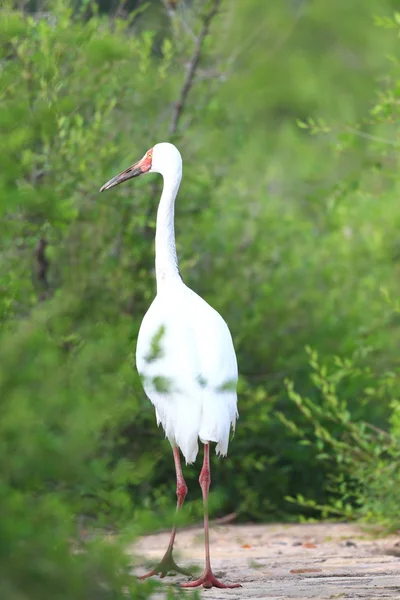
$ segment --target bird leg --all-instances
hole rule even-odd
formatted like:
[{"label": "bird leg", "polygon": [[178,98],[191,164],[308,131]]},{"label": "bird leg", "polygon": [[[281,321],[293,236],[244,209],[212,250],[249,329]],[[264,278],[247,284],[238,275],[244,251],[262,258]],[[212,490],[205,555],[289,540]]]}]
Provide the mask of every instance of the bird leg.
[{"label": "bird leg", "polygon": [[[173,549],[176,533],[176,523],[174,523],[171,534],[169,545],[164,556],[158,565],[151,571],[139,577],[139,579],[145,579],[154,575],[159,574],[160,578],[164,578],[169,572],[179,573],[184,575],[191,576],[190,572],[178,566],[175,562],[173,556]],[[176,491],[177,495],[177,500],[176,515],[183,505],[188,490],[183,475],[180,460],[179,448],[175,446],[173,449],[173,453],[176,473],[177,487]]]},{"label": "bird leg", "polygon": [[204,524],[205,546],[205,569],[201,577],[191,582],[181,584],[181,587],[188,588],[197,587],[201,585],[205,588],[210,588],[214,587],[221,588],[232,588],[241,587],[241,584],[225,584],[216,579],[212,571],[210,561],[209,536],[208,507],[208,496],[211,479],[210,472],[209,449],[209,443],[204,443],[204,459],[202,469],[199,478],[199,482],[202,490],[204,510]]}]

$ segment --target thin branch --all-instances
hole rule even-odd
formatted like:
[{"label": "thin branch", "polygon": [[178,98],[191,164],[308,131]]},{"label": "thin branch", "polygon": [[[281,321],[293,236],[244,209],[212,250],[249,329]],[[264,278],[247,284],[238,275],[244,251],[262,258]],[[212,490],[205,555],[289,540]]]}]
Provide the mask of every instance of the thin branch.
[{"label": "thin branch", "polygon": [[113,20],[120,19],[125,19],[129,24],[131,28],[135,22],[146,9],[148,4],[145,4],[145,0],[137,0],[136,6],[133,11],[129,11],[126,7],[128,0],[120,0],[118,5],[113,15]]},{"label": "thin branch", "polygon": [[[172,2],[171,0],[162,0],[167,13],[172,23],[173,23],[177,15],[177,11],[176,2]],[[187,34],[191,37],[193,41],[196,41],[196,37],[194,33],[186,22],[184,18],[180,15],[180,20]]]},{"label": "thin branch", "polygon": [[393,437],[390,432],[383,430],[380,428],[368,422],[364,422],[365,426],[372,430],[377,434],[390,440],[393,440]]},{"label": "thin branch", "polygon": [[203,25],[199,35],[197,38],[193,53],[188,65],[185,80],[181,90],[179,98],[174,107],[169,130],[171,136],[177,132],[179,122],[183,112],[187,98],[193,84],[195,74],[199,64],[202,47],[205,39],[208,34],[211,22],[218,12],[222,0],[213,0],[210,10],[203,16]]},{"label": "thin branch", "polygon": [[[116,19],[123,18],[127,0],[120,0],[120,1],[113,15],[113,18]],[[139,7],[142,2],[139,0]]]},{"label": "thin branch", "polygon": [[41,238],[38,243],[35,249],[36,269],[36,274],[38,283],[42,291],[39,296],[39,299],[42,301],[47,297],[49,289],[48,275],[48,271],[50,263],[46,256],[46,250],[48,243],[45,238]]},{"label": "thin branch", "polygon": [[345,126],[345,130],[353,134],[366,139],[380,143],[381,143],[395,147],[400,147],[400,143],[399,142],[395,140],[387,139],[375,136],[350,126]]},{"label": "thin branch", "polygon": [[[222,0],[213,0],[210,10],[203,16],[202,23],[202,27],[198,37],[196,38],[193,53],[189,61],[184,82],[179,94],[179,98],[173,108],[169,130],[169,134],[173,135],[177,133],[179,122],[183,113],[188,95],[193,85],[194,78],[198,69],[202,47],[205,39],[208,34],[211,22],[218,12]],[[152,185],[150,200],[148,206],[144,230],[144,235],[149,236],[154,234],[153,228],[148,227],[150,217],[153,213],[155,204],[160,192],[161,185],[159,180],[155,180]],[[176,5],[168,0],[163,0],[163,3],[171,19]]]}]

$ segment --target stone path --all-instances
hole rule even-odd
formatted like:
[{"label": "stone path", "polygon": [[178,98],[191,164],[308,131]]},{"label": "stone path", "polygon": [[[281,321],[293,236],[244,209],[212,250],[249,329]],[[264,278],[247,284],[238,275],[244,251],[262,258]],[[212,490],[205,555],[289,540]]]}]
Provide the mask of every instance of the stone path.
[{"label": "stone path", "polygon": [[[400,599],[400,535],[375,540],[361,529],[353,525],[343,524],[315,524],[279,525],[244,525],[214,526],[211,533],[212,561],[215,575],[227,582],[242,582],[242,588],[229,590],[202,590],[200,595],[208,600],[281,599],[387,599]],[[176,547],[176,558],[179,565],[188,566],[195,564],[202,570],[203,560],[202,529],[195,529],[178,532]],[[154,563],[162,556],[169,539],[169,533],[161,533],[142,538],[131,551],[139,558],[137,564]],[[166,585],[188,580],[180,575],[164,579]],[[156,598],[164,598],[166,594],[157,594]],[[136,573],[145,572],[138,568]]]}]

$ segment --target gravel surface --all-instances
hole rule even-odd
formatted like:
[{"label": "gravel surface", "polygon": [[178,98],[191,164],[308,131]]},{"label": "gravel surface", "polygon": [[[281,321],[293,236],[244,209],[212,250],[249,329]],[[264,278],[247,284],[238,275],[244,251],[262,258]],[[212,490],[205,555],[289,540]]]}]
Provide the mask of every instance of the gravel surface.
[{"label": "gravel surface", "polygon": [[[241,525],[213,526],[211,533],[211,558],[215,575],[227,583],[240,582],[243,588],[227,590],[201,588],[202,597],[212,600],[226,598],[230,600],[255,599],[289,599],[293,598],[312,599],[400,599],[400,535],[377,539],[352,524],[323,524],[271,525]],[[204,562],[202,528],[177,532],[175,559],[179,565],[188,567],[195,564],[201,572]],[[148,566],[155,563],[162,557],[169,539],[168,532],[143,537],[131,550],[138,558],[136,563]],[[169,585],[190,580],[182,576],[165,577],[165,584]],[[145,566],[136,569],[137,574],[145,572]],[[166,594],[157,594],[157,598],[163,599]],[[188,599],[192,594],[188,591]]]}]

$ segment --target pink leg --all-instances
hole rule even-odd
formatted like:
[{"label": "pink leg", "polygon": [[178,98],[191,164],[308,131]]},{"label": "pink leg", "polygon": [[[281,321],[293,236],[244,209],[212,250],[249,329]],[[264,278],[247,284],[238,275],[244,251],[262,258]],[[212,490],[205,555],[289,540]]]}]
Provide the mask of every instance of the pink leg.
[{"label": "pink leg", "polygon": [[[173,558],[173,549],[176,533],[176,524],[174,523],[171,534],[169,545],[163,558],[155,568],[149,572],[139,577],[139,579],[144,579],[160,573],[160,578],[163,578],[171,571],[189,576],[191,575],[189,571],[181,568],[176,564]],[[177,495],[177,501],[176,514],[180,510],[184,502],[188,490],[184,479],[180,462],[180,456],[178,447],[174,447],[173,452],[176,474],[177,487],[176,491]]]},{"label": "pink leg", "polygon": [[232,588],[241,587],[241,584],[225,584],[216,579],[212,571],[210,561],[209,538],[208,507],[208,496],[211,479],[210,474],[209,449],[209,443],[205,443],[204,448],[204,457],[203,466],[200,474],[199,481],[202,490],[204,509],[204,523],[205,545],[205,570],[200,578],[192,582],[180,584],[181,586],[186,588],[197,587],[201,585],[205,588],[210,588],[214,587],[223,588]]}]

